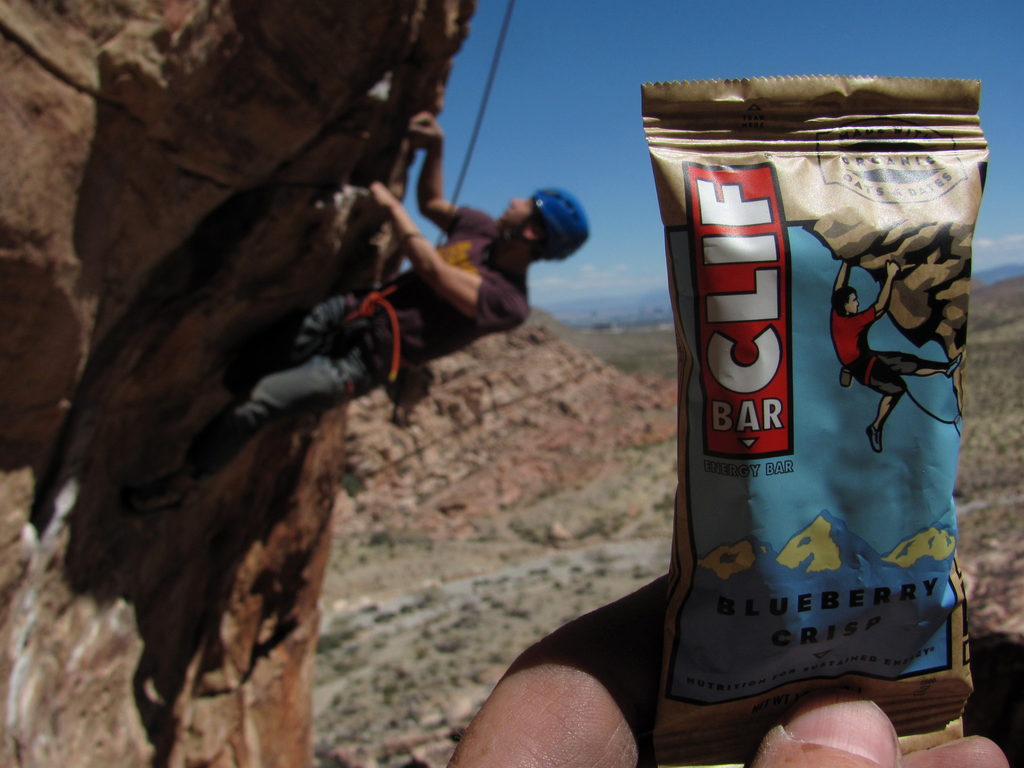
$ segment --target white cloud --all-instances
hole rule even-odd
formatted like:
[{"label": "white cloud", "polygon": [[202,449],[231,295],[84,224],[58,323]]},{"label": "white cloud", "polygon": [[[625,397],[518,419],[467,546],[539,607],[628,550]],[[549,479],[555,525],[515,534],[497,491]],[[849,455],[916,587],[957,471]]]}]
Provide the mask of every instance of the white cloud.
[{"label": "white cloud", "polygon": [[976,269],[980,268],[986,269],[1007,264],[1019,264],[1024,263],[1024,233],[1008,235],[998,238],[976,238],[973,244]]},{"label": "white cloud", "polygon": [[549,272],[542,263],[533,266],[530,273],[530,298],[535,302],[563,301],[586,297],[597,297],[628,296],[667,287],[666,276],[660,271],[634,269],[624,264],[597,265],[583,263],[571,272],[566,264],[560,265],[558,270]]}]

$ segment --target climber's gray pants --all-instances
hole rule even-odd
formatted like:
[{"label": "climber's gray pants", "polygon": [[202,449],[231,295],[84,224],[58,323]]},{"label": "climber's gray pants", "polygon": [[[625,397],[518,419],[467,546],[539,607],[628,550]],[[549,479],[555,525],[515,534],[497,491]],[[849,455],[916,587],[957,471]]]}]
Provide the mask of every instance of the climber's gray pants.
[{"label": "climber's gray pants", "polygon": [[322,355],[315,355],[302,364],[264,376],[252,390],[248,399],[226,409],[198,435],[189,453],[190,470],[197,476],[211,474],[227,464],[256,432],[271,421],[300,412],[321,411],[370,391],[378,382],[366,360],[367,353],[359,346],[354,346],[342,357],[335,359]]}]

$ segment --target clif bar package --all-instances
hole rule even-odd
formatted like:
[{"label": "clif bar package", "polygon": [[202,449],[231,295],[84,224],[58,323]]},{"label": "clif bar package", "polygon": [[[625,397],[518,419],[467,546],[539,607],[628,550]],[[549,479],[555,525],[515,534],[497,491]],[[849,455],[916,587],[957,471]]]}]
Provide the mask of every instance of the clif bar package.
[{"label": "clif bar package", "polygon": [[962,708],[971,690],[963,586],[954,556],[958,530],[953,497],[963,405],[971,242],[985,175],[988,149],[977,118],[980,85],[969,81],[834,77],[811,77],[650,84],[643,86],[643,116],[663,222],[678,341],[680,384],[679,475],[662,682],[655,745],[660,766],[741,764],[751,758],[759,740],[800,697],[822,688],[847,688],[874,700],[891,716],[907,750],[957,735]]}]

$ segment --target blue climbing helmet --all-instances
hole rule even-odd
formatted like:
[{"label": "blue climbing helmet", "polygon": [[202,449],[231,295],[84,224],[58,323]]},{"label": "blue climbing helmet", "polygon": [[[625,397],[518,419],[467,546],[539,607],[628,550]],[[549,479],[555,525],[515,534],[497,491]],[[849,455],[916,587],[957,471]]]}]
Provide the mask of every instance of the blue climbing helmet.
[{"label": "blue climbing helmet", "polygon": [[537,191],[533,196],[534,207],[545,223],[547,235],[538,258],[549,260],[560,260],[569,256],[585,242],[589,234],[589,227],[585,213],[577,198],[564,190],[555,188],[546,188]]}]

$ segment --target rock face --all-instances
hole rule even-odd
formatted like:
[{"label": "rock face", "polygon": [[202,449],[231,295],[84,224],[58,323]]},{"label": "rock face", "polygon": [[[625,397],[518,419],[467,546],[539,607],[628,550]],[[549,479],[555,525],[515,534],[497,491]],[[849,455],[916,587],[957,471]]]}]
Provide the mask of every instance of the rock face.
[{"label": "rock face", "polygon": [[382,179],[400,193],[410,155],[402,137],[411,114],[439,106],[451,58],[465,37],[474,0],[399,0],[391,4],[198,0],[46,3],[35,0],[0,0],[0,136],[0,312],[5,330],[0,342],[0,500],[0,701],[6,738],[0,744],[0,765],[300,766],[310,759],[309,681],[334,484],[344,460],[340,441],[318,439],[344,429],[344,414],[267,429],[223,474],[179,509],[145,518],[125,517],[120,492],[177,467],[194,433],[230,399],[222,374],[243,343],[294,310],[310,306],[333,289],[371,281],[385,269],[378,217],[344,187]]},{"label": "rock face", "polygon": [[[484,338],[467,349],[430,364],[433,380],[426,398],[413,409],[406,425],[382,422],[381,414],[388,411],[386,394],[378,391],[349,405],[346,441],[347,470],[357,487],[337,498],[335,529],[351,533],[392,529],[404,525],[433,537],[449,539],[476,534],[475,524],[511,506],[528,502],[557,489],[579,486],[615,469],[609,462],[617,449],[663,442],[676,435],[676,381],[627,375],[562,340],[541,325],[528,324],[515,331]],[[558,538],[557,525],[546,533]]]}]

